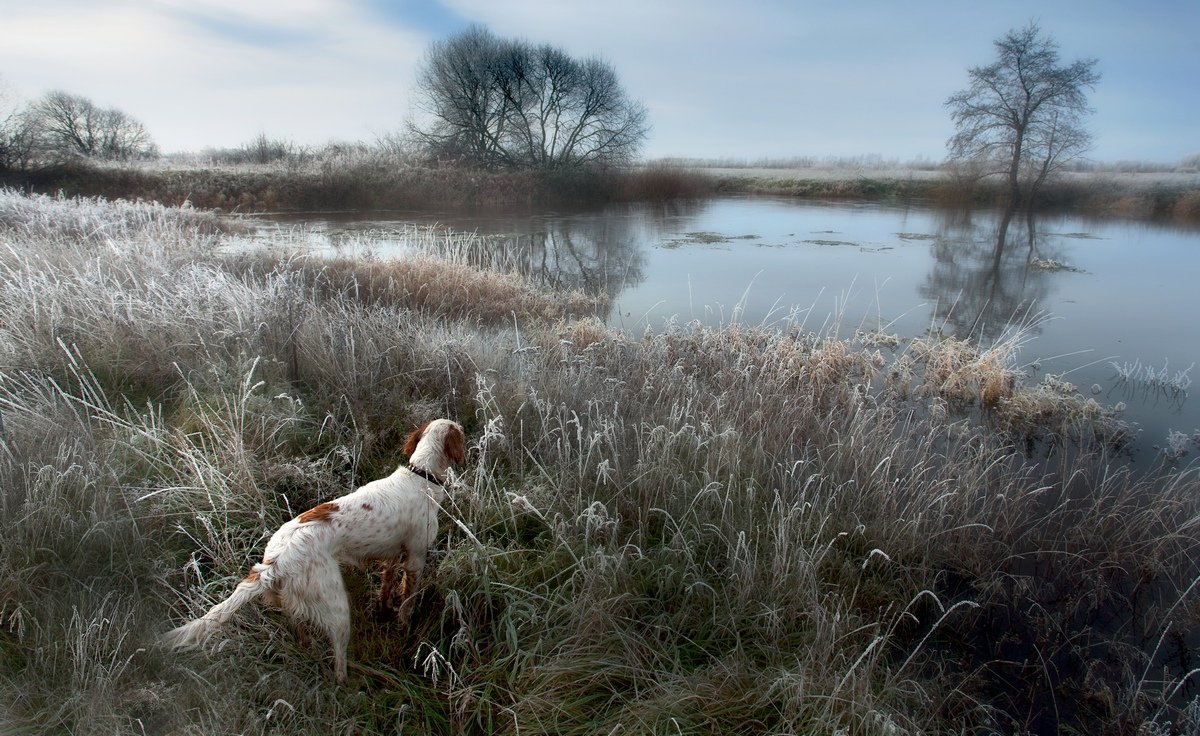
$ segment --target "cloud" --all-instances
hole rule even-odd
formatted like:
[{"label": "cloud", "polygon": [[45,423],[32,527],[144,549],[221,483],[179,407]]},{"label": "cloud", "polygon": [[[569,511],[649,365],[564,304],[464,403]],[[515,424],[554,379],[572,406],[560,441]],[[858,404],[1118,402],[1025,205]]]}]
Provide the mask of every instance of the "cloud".
[{"label": "cloud", "polygon": [[[48,12],[25,9],[9,16],[0,31],[0,71],[28,98],[54,88],[89,96],[100,105],[119,107],[145,123],[165,150],[237,145],[261,131],[311,144],[335,138],[366,138],[397,127],[407,113],[415,67],[429,40],[426,33],[384,22],[366,6],[323,0],[233,2],[229,0],[210,0],[203,5],[171,1],[150,4],[51,2]],[[24,59],[38,59],[37,65],[20,62]]]}]

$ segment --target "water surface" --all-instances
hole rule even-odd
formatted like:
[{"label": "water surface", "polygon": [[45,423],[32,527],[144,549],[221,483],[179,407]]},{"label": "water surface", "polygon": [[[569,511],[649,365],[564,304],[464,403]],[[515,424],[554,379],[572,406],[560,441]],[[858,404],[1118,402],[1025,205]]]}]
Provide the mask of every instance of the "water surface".
[{"label": "water surface", "polygon": [[[1195,317],[1200,269],[1200,232],[1160,224],[1041,214],[1034,220],[990,210],[961,211],[855,203],[828,203],[766,198],[728,198],[699,203],[615,206],[596,212],[504,215],[406,214],[359,216],[310,215],[275,218],[271,227],[305,226],[301,240],[309,247],[352,255],[366,251],[385,257],[406,251],[407,224],[431,225],[515,241],[523,270],[540,283],[610,295],[609,324],[633,331],[660,328],[671,319],[772,325],[796,318],[813,330],[833,329],[848,337],[857,329],[882,329],[906,339],[935,331],[991,343],[1017,323],[1033,323],[1019,359],[1033,383],[1047,373],[1061,374],[1104,404],[1126,403],[1124,418],[1142,430],[1138,450],[1142,463],[1155,459],[1171,430],[1194,436],[1200,428],[1200,406],[1186,394],[1142,380],[1123,380],[1117,366],[1149,368],[1188,384],[1190,367],[1200,360],[1200,324]],[[1194,441],[1184,463],[1199,453]]]}]

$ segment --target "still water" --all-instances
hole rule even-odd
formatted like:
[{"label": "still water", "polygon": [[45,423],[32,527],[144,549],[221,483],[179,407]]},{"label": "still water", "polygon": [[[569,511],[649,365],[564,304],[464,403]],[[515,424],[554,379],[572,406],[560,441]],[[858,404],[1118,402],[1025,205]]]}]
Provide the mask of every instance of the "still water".
[{"label": "still water", "polygon": [[[685,204],[616,206],[598,212],[495,215],[377,213],[366,218],[314,214],[273,219],[267,228],[302,226],[305,247],[345,254],[401,255],[407,248],[406,224],[432,225],[512,241],[524,272],[541,284],[609,294],[608,323],[634,332],[660,328],[670,320],[772,325],[794,318],[809,328],[852,335],[856,329],[880,329],[907,338],[935,331],[990,343],[1005,334],[1014,322],[1032,324],[1018,359],[1033,383],[1048,373],[1060,374],[1104,404],[1126,403],[1124,418],[1141,430],[1135,451],[1141,464],[1157,460],[1170,432],[1182,432],[1192,438],[1178,464],[1187,464],[1199,455],[1200,403],[1180,388],[1190,383],[1192,366],[1200,360],[1200,232],[1161,224],[1040,214],[1032,221],[1020,214],[1006,223],[1002,213],[763,198],[732,198]],[[1138,369],[1139,377],[1122,378],[1120,369]]]}]

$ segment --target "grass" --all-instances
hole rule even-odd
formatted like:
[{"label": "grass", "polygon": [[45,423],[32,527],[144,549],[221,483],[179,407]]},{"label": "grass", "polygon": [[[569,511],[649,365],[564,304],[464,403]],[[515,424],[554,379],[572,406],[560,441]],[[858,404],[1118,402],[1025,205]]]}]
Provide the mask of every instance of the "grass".
[{"label": "grass", "polygon": [[[1066,387],[1026,386],[1016,368],[1020,332],[986,346],[926,337],[906,344],[874,334],[846,341],[786,324],[777,329],[681,324],[641,336],[613,332],[588,313],[589,301],[533,289],[498,256],[482,274],[471,249],[452,244],[395,262],[328,261],[222,250],[219,221],[207,214],[152,205],[28,197],[0,193],[0,678],[0,724],[12,731],[80,733],[780,733],[1149,732],[1187,721],[1193,690],[1188,637],[1196,631],[1198,479],[1187,469],[1140,477],[1109,460],[1108,418]],[[346,572],[355,612],[350,685],[333,687],[321,649],[303,650],[276,613],[251,610],[205,652],[175,657],[153,646],[154,635],[225,596],[272,531],[295,513],[393,469],[402,433],[432,415],[456,417],[469,429],[470,458],[455,480],[412,632],[401,632],[360,613],[374,578],[369,569]],[[1021,451],[1031,427],[1070,448],[1039,465]]]},{"label": "grass", "polygon": [[1111,362],[1117,377],[1123,382],[1141,384],[1160,391],[1174,398],[1186,397],[1187,391],[1191,384],[1190,372],[1194,364],[1183,370],[1171,372],[1165,362],[1161,369],[1156,369],[1152,366],[1142,364],[1139,360],[1132,363],[1121,363]]}]

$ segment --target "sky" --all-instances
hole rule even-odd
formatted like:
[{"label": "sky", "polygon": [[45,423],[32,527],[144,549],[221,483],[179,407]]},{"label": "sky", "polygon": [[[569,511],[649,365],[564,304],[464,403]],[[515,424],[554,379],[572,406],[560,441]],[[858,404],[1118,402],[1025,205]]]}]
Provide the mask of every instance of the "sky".
[{"label": "sky", "polygon": [[837,2],[800,0],[28,0],[0,0],[0,84],[12,99],[28,101],[56,88],[87,97],[101,106],[119,108],[144,123],[164,152],[238,146],[262,134],[308,146],[334,141],[372,141],[399,129],[416,110],[415,79],[427,45],[476,23],[499,35],[552,43],[579,57],[600,56],[615,67],[628,93],[646,106],[652,127],[643,155],[738,159],[878,156],[890,161],[941,160],[953,128],[943,101],[967,83],[967,68],[992,62],[994,39],[1033,20],[1058,41],[1063,62],[1095,57],[1102,78],[1090,97],[1094,160],[1173,163],[1200,150],[1200,0],[1007,0],[1003,2],[860,0]]}]

